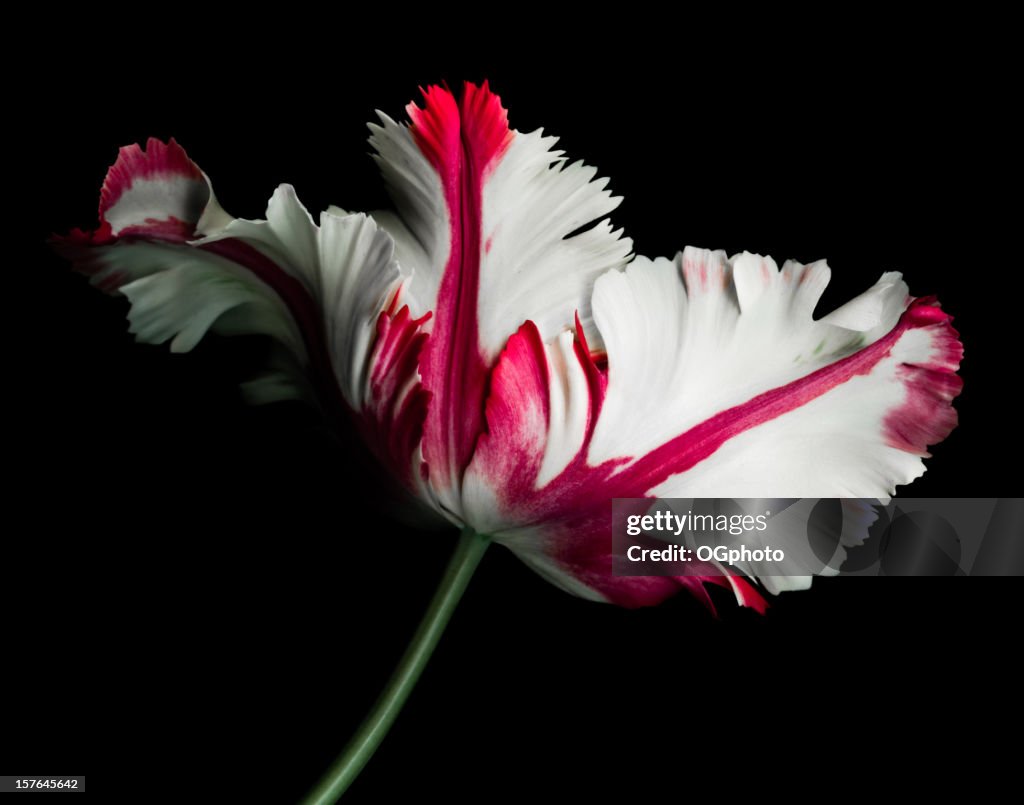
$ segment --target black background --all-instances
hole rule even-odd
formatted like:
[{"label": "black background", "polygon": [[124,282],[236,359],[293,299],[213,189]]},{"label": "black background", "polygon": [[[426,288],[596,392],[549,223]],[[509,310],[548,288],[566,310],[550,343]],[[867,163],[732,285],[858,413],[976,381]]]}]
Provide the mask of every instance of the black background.
[{"label": "black background", "polygon": [[[120,144],[174,135],[211,177],[222,205],[236,216],[258,218],[277,183],[291,182],[308,208],[372,209],[387,203],[364,139],[375,107],[398,117],[420,83],[490,78],[520,131],[544,126],[572,156],[596,164],[626,201],[614,215],[644,255],[671,254],[687,244],[807,260],[828,257],[834,276],[820,310],[828,310],[871,284],[883,270],[902,269],[914,294],[936,293],[955,317],[966,347],[960,428],[934,452],[927,474],[906,491],[918,497],[1019,495],[1019,470],[997,460],[1018,450],[1008,373],[1019,373],[1012,325],[1020,264],[1009,244],[1013,216],[1000,188],[1012,184],[1003,67],[973,33],[952,30],[844,37],[843,25],[810,39],[743,39],[689,29],[659,41],[573,34],[578,50],[568,54],[555,27],[478,57],[448,45],[406,47],[384,37],[372,56],[358,54],[386,25],[366,29],[282,28],[273,40],[241,42],[237,30],[205,34],[170,22],[145,36],[48,44],[45,54],[63,69],[59,82],[23,82],[15,88],[27,149],[11,167],[31,217],[7,294],[10,482],[0,614],[6,638],[3,773],[89,773],[93,789],[120,774],[153,774],[172,789],[199,778],[254,801],[294,802],[340,748],[374,698],[406,642],[454,544],[454,534],[408,531],[366,503],[347,458],[298,407],[245,408],[236,384],[259,361],[260,345],[205,343],[187,357],[131,342],[121,302],[97,294],[40,245],[48,232],[94,224],[99,185]],[[718,621],[685,596],[635,613],[583,602],[548,586],[499,547],[488,553],[435,656],[392,733],[352,790],[352,801],[390,801],[414,795],[469,802],[552,792],[575,798],[630,785],[640,799],[734,770],[767,786],[860,755],[862,768],[882,768],[898,745],[948,755],[954,719],[992,709],[1019,681],[1009,657],[1019,626],[1017,592],[998,580],[821,579],[810,592],[781,596],[763,619],[722,599]],[[853,723],[877,737],[870,753],[846,731]],[[779,760],[768,777],[757,774],[767,752]]]}]

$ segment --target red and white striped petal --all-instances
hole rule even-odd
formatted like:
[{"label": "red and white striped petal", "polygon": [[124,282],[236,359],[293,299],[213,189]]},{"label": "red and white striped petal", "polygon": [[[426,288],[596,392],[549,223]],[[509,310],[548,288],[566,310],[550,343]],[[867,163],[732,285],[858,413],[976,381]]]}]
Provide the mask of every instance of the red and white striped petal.
[{"label": "red and white striped petal", "polygon": [[[99,203],[99,226],[93,231],[74,229],[66,236],[53,238],[55,247],[73,261],[77,270],[89,277],[93,285],[106,292],[113,293],[126,283],[167,267],[176,252],[143,248],[136,254],[128,247],[136,244],[183,245],[203,231],[214,231],[231,220],[218,205],[207,177],[172,138],[168,143],[150,137],[145,149],[136,144],[121,148],[117,159],[104,180]],[[117,251],[93,248],[121,244]]]},{"label": "red and white striped petal", "polygon": [[144,237],[182,243],[193,237],[205,210],[211,227],[226,222],[223,212],[218,206],[206,177],[173,138],[167,144],[150,137],[145,150],[135,144],[121,148],[118,159],[109,171],[102,187],[99,208],[100,227],[93,237],[99,241],[110,238]]},{"label": "red and white striped petal", "polygon": [[638,258],[624,272],[604,275],[594,290],[595,316],[609,355],[609,388],[604,417],[598,427],[589,453],[592,463],[623,455],[642,455],[712,416],[752,397],[764,389],[778,387],[829,364],[870,342],[894,325],[908,293],[898,274],[885,274],[872,292],[857,300],[858,307],[865,307],[864,298],[879,300],[874,317],[865,318],[859,331],[835,325],[828,318],[816,322],[811,314],[829,279],[830,270],[823,261],[804,266],[790,261],[780,271],[771,259],[745,253],[729,261],[724,253],[688,248],[673,261]]},{"label": "red and white striped petal", "polygon": [[566,237],[610,213],[619,203],[595,177],[596,171],[579,163],[567,164],[561,153],[552,149],[556,139],[510,130],[500,99],[484,86],[466,85],[458,101],[446,88],[430,87],[424,93],[424,107],[408,106],[411,125],[399,125],[382,114],[380,126],[371,126],[371,140],[398,212],[376,216],[396,240],[399,263],[413,270],[406,297],[416,316],[433,310],[429,340],[421,367],[423,387],[432,395],[422,444],[431,484],[440,504],[454,520],[459,520],[459,484],[483,425],[483,405],[488,373],[511,332],[530,317],[545,338],[552,337],[580,314],[587,325],[590,320],[590,292],[595,278],[608,269],[623,266],[632,245],[604,219],[588,230]]},{"label": "red and white striped petal", "polygon": [[[886,274],[873,289],[816,322],[811,314],[828,278],[825,264],[787,264],[780,272],[770,260],[745,254],[729,262],[721,254],[689,249],[675,261],[638,259],[625,272],[610,272],[596,284],[593,309],[607,348],[607,372],[601,371],[590,356],[581,330],[546,344],[529,322],[510,340],[495,369],[486,408],[487,432],[482,436],[463,485],[466,520],[484,528],[547,577],[577,591],[581,583],[593,596],[631,605],[657,602],[675,588],[670,580],[614,578],[611,574],[610,498],[618,497],[886,497],[922,473],[926,446],[944,439],[956,422],[951,402],[961,387],[956,373],[962,351],[949,317],[931,299],[911,299],[898,275]],[[774,589],[804,585],[805,579],[773,580]]]},{"label": "red and white striped petal", "polygon": [[328,210],[316,225],[289,185],[280,186],[269,201],[266,221],[234,220],[218,207],[206,177],[177,144],[150,140],[145,151],[134,145],[123,149],[105,181],[100,206],[100,226],[93,234],[77,230],[55,244],[103,289],[128,297],[131,328],[141,342],[170,343],[172,351],[190,351],[207,332],[269,335],[285,347],[274,370],[245,388],[250,399],[264,401],[302,394],[311,389],[329,409],[351,413],[380,431],[394,431],[381,446],[386,463],[410,486],[418,475],[413,470],[424,413],[424,393],[419,389],[416,363],[425,336],[416,334],[424,319],[413,320],[397,307],[402,278],[394,258],[392,239],[368,216]]}]

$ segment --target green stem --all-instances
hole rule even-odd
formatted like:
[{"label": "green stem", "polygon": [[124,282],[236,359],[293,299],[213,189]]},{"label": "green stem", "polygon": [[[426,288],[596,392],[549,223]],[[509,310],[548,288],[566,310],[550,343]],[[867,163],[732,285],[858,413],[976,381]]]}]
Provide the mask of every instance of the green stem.
[{"label": "green stem", "polygon": [[357,776],[385,737],[425,667],[489,543],[489,539],[467,528],[463,531],[437,590],[414,635],[386,687],[372,709],[348,744],[301,805],[334,805]]}]

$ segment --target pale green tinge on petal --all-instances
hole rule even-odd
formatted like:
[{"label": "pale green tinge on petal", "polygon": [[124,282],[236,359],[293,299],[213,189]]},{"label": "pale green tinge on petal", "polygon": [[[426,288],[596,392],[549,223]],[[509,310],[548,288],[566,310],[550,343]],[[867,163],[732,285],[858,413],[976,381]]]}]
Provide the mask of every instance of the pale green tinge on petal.
[{"label": "pale green tinge on petal", "polygon": [[317,258],[318,229],[309,213],[299,200],[293,187],[283,183],[275,190],[267,204],[267,219],[261,220],[235,219],[218,231],[196,242],[200,246],[228,239],[241,240],[256,248],[287,273],[299,280],[313,296],[317,296],[319,287],[319,264]]},{"label": "pale green tinge on petal", "polygon": [[195,252],[185,252],[177,265],[131,282],[120,289],[132,304],[129,314],[130,330],[142,343],[161,344],[171,340],[171,351],[180,353],[192,350],[222,316],[231,310],[233,316],[224,323],[224,334],[268,335],[287,346],[297,357],[304,358],[305,352],[300,334],[283,304],[263,283],[245,275],[226,261],[211,255],[196,256]]},{"label": "pale green tinge on petal", "polygon": [[377,317],[392,295],[396,293],[402,278],[394,258],[393,240],[373,220],[364,214],[336,215],[324,212],[321,216],[318,251],[320,297],[323,308],[326,337],[338,381],[347,400],[357,410],[369,401],[370,389],[369,377],[370,357]]},{"label": "pale green tinge on petal", "polygon": [[235,219],[223,209],[216,197],[209,177],[203,173],[208,189],[208,197],[206,205],[196,223],[196,234],[203,236],[211,236],[218,233]]}]

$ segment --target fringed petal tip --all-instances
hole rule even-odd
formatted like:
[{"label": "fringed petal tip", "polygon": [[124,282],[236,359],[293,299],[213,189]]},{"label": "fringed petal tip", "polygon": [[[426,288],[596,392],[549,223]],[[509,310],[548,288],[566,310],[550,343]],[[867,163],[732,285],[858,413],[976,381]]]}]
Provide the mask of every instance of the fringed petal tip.
[{"label": "fringed petal tip", "polygon": [[122,147],[114,164],[109,168],[101,189],[98,212],[100,221],[94,230],[74,228],[65,235],[52,235],[49,241],[52,248],[71,262],[76,271],[89,277],[94,286],[107,293],[115,293],[124,285],[142,275],[130,266],[134,261],[124,259],[104,247],[140,243],[185,244],[198,235],[203,217],[214,222],[228,219],[216,202],[208,179],[173,138],[166,142],[149,137],[144,148],[137,144]]},{"label": "fringed petal tip", "polygon": [[889,412],[883,422],[888,445],[921,457],[931,457],[928,448],[946,439],[958,423],[958,413],[951,403],[962,391],[963,382],[957,373],[963,357],[963,347],[957,331],[952,325],[952,316],[943,310],[934,295],[914,300],[903,315],[908,322],[928,333],[931,349],[915,361],[904,361],[897,369],[897,375],[906,389],[906,397],[903,403]]},{"label": "fringed petal tip", "polygon": [[195,236],[197,224],[212,194],[205,175],[173,138],[166,142],[149,137],[144,148],[137,144],[121,147],[115,162],[108,171],[102,186],[99,203],[99,226],[90,232],[75,228],[63,239],[78,245],[106,245],[118,238],[135,236],[156,238],[181,243]]}]

